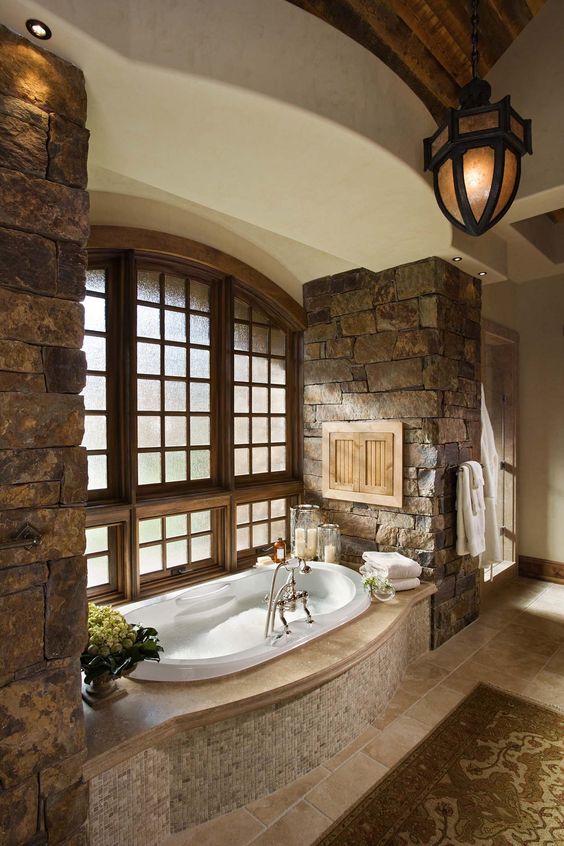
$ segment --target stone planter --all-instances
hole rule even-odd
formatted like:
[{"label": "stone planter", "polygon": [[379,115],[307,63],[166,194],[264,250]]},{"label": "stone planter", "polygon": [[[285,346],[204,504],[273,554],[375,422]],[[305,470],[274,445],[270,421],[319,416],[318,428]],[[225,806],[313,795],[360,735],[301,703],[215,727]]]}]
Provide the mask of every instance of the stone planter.
[{"label": "stone planter", "polygon": [[89,706],[96,709],[104,707],[109,704],[118,700],[127,695],[127,691],[119,686],[119,680],[112,678],[108,673],[94,680],[90,683],[83,683],[82,690],[82,698]]}]

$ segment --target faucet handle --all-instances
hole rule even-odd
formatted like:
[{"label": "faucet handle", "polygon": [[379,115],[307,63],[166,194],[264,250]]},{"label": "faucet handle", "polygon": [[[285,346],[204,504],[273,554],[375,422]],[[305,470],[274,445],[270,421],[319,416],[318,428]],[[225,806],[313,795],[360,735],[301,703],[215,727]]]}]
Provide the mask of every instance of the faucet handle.
[{"label": "faucet handle", "polygon": [[289,558],[284,562],[284,566],[285,566],[287,570],[294,570],[300,568],[301,562],[299,558],[294,556]]}]

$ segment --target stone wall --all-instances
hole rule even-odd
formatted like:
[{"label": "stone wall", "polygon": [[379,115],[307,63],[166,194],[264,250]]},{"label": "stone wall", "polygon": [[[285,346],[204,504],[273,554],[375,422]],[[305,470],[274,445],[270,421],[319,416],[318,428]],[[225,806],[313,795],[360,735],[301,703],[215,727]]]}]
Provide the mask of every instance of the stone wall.
[{"label": "stone wall", "polygon": [[88,233],[88,199],[85,190],[88,134],[85,129],[86,97],[82,72],[0,26],[0,542],[10,539],[26,521],[42,532],[43,542],[35,549],[0,550],[0,842],[6,846],[25,844],[84,844],[87,789],[80,779],[85,747],[78,657],[85,640],[86,606],[86,572],[84,558],[84,502],[86,498],[86,458],[81,446],[84,418],[82,397],[77,396],[85,381],[85,361],[82,351],[85,244]]},{"label": "stone wall", "polygon": [[[479,457],[480,419],[480,282],[437,257],[377,273],[361,269],[309,282],[303,290],[309,326],[305,334],[304,395],[304,479],[308,498],[323,505],[327,519],[339,523],[343,533],[343,562],[358,566],[362,552],[369,549],[398,550],[418,560],[424,568],[424,579],[435,581],[439,589],[433,601],[433,646],[439,645],[478,615],[479,585],[476,560],[455,555],[455,505],[456,465],[465,460]],[[404,422],[404,500],[402,508],[368,506],[351,502],[321,499],[321,426],[324,421],[400,419]]]}]

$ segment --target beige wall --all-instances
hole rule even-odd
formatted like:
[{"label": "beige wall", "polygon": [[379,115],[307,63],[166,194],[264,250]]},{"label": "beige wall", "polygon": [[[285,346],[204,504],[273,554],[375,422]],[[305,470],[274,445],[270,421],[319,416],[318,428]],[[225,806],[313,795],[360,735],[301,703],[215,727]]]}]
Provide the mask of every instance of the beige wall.
[{"label": "beige wall", "polygon": [[542,280],[535,280],[519,285],[508,282],[483,287],[483,316],[520,332],[519,427],[519,550],[521,555],[564,562],[564,275]]}]

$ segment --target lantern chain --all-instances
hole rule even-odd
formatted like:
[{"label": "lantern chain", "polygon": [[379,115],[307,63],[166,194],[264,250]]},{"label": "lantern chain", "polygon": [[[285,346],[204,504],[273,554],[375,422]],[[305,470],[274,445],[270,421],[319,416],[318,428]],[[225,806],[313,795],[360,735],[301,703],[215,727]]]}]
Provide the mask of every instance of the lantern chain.
[{"label": "lantern chain", "polygon": [[472,31],[472,52],[471,56],[472,68],[472,78],[475,79],[478,77],[478,73],[479,51],[478,47],[479,33],[479,0],[472,0],[472,13],[471,17]]}]

